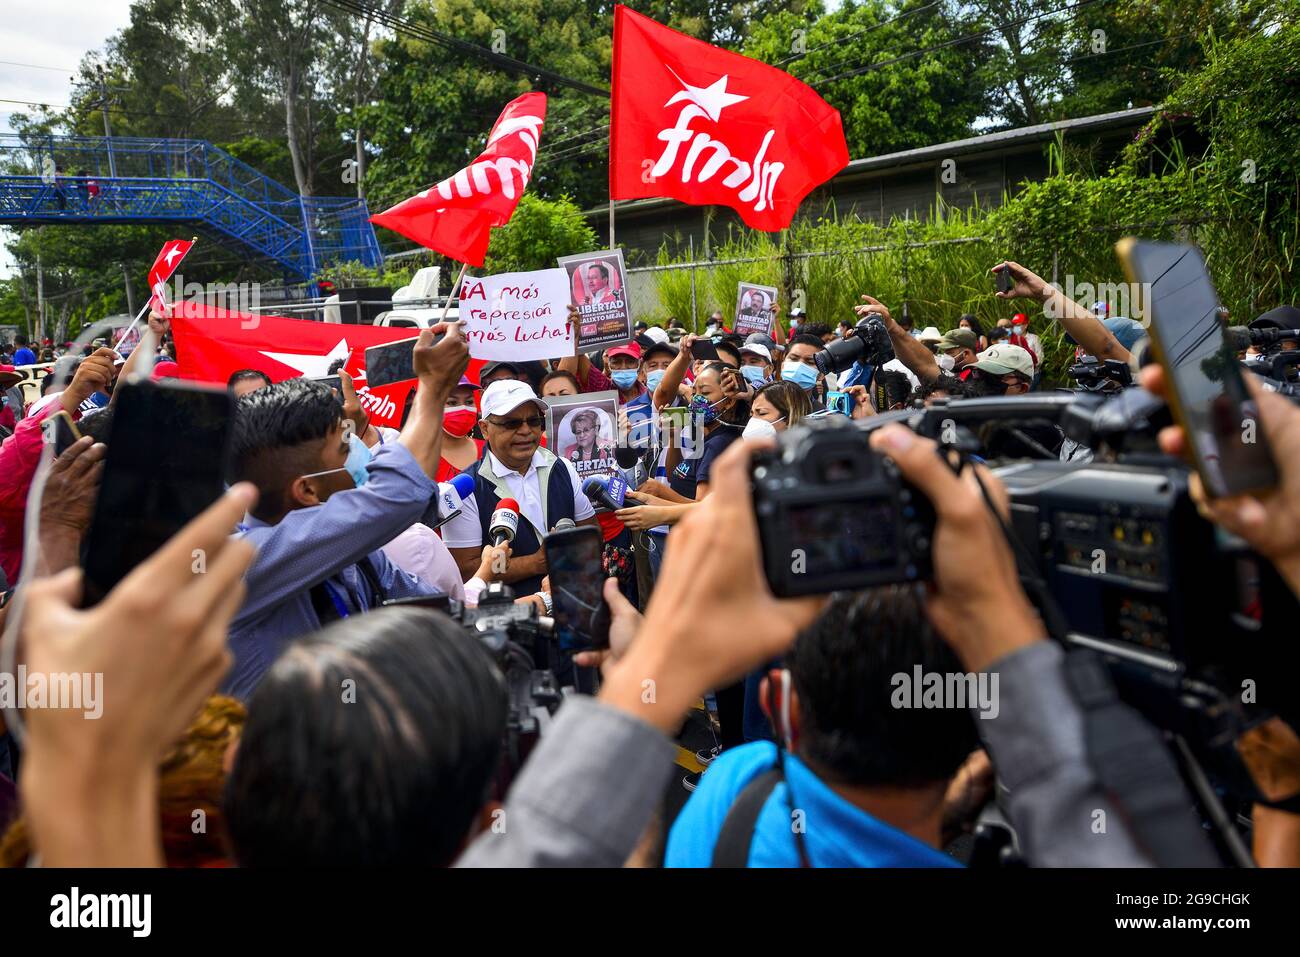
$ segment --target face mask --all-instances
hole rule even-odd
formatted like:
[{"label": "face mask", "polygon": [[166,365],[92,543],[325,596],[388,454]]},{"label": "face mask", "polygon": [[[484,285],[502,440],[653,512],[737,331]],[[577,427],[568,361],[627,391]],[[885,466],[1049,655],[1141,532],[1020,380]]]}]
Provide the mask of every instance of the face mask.
[{"label": "face mask", "polygon": [[699,418],[706,425],[711,424],[718,419],[719,412],[704,395],[696,395],[691,398],[690,408],[692,415]]},{"label": "face mask", "polygon": [[976,397],[993,397],[1005,395],[1008,388],[1001,380],[977,370],[969,381]]},{"label": "face mask", "polygon": [[810,390],[816,385],[817,373],[815,367],[796,361],[788,361],[782,365],[782,376],[784,380],[792,382],[806,391]]},{"label": "face mask", "polygon": [[647,373],[647,387],[652,392],[656,390],[664,377],[666,370],[657,370]]},{"label": "face mask", "polygon": [[611,378],[620,391],[627,391],[634,387],[637,383],[638,371],[634,369],[632,370],[621,370],[612,372]]},{"label": "face mask", "polygon": [[477,413],[473,407],[457,407],[444,411],[443,430],[453,437],[462,438],[468,435],[477,422]]},{"label": "face mask", "polygon": [[954,368],[955,360],[951,356],[944,354],[938,354],[936,358],[937,363],[941,370],[946,371],[950,371]]},{"label": "face mask", "polygon": [[349,435],[349,452],[344,467],[352,477],[355,487],[360,488],[366,484],[368,477],[368,471],[367,466],[372,457],[371,451],[357,435],[354,433]]},{"label": "face mask", "polygon": [[741,366],[741,372],[745,379],[754,387],[758,388],[768,383],[768,380],[764,373],[764,367],[751,365]]},{"label": "face mask", "polygon": [[742,433],[742,439],[775,438],[777,433],[774,423],[757,417],[751,417],[747,423]]}]

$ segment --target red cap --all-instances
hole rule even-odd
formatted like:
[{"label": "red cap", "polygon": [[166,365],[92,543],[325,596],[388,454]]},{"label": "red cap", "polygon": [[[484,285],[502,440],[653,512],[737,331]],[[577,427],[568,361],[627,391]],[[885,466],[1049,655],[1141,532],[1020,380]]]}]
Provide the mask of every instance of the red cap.
[{"label": "red cap", "polygon": [[151,372],[151,380],[156,381],[165,378],[179,378],[179,365],[174,361],[168,361],[164,360],[155,363]]},{"label": "red cap", "polygon": [[625,344],[620,345],[607,349],[605,353],[606,357],[610,357],[618,355],[624,355],[629,356],[635,359],[639,362],[642,358],[642,350],[639,344],[635,342],[630,342]]},{"label": "red cap", "polygon": [[1012,318],[1012,323],[1018,325],[1028,324],[1028,320],[1026,314],[1022,313],[1017,313]]}]

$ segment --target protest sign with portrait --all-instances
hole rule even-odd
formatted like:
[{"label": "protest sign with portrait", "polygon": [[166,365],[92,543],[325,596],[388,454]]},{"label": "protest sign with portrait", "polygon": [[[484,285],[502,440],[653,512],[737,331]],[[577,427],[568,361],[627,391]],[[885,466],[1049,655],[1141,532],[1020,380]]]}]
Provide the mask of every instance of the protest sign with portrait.
[{"label": "protest sign with portrait", "polygon": [[618,442],[618,393],[611,390],[570,396],[560,396],[547,399],[547,446],[558,456],[569,460],[574,466],[580,481],[595,477],[605,480],[621,474],[615,453]]},{"label": "protest sign with portrait", "polygon": [[770,336],[776,319],[777,289],[773,287],[741,282],[738,286],[738,293],[734,329],[737,334],[747,336],[756,332]]},{"label": "protest sign with portrait", "polygon": [[622,249],[560,257],[557,261],[568,272],[571,301],[579,312],[578,351],[586,353],[628,342],[632,339],[633,332]]}]

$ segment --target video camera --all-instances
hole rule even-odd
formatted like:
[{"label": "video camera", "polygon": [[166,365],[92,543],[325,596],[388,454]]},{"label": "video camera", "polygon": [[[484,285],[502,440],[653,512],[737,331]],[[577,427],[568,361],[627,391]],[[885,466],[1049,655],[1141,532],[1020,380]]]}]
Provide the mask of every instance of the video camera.
[{"label": "video camera", "polygon": [[1067,369],[1067,375],[1076,382],[1079,388],[1091,392],[1113,391],[1133,385],[1132,370],[1127,362],[1115,359],[1099,360],[1096,356],[1088,355]]},{"label": "video camera", "polygon": [[831,343],[815,354],[814,359],[818,371],[823,375],[845,371],[860,360],[877,368],[895,358],[892,342],[882,317],[876,313],[870,313],[861,319],[846,338]]},{"label": "video camera", "polygon": [[504,787],[523,764],[540,738],[546,721],[559,707],[563,698],[554,668],[554,624],[551,617],[540,615],[532,603],[516,604],[514,592],[504,583],[493,582],[481,593],[476,608],[452,598],[441,598],[435,602],[424,599],[413,601],[399,599],[384,603],[388,605],[417,604],[442,610],[491,653],[505,681],[509,697],[506,741],[501,783]]}]

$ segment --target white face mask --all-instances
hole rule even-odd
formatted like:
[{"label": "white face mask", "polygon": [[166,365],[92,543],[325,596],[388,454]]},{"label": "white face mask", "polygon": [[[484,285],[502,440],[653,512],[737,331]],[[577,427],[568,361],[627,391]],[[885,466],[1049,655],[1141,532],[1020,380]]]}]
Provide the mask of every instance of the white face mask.
[{"label": "white face mask", "polygon": [[955,361],[952,356],[940,353],[936,357],[937,365],[944,371],[951,371],[954,367]]},{"label": "white face mask", "polygon": [[773,423],[757,417],[751,417],[742,431],[742,439],[776,438],[777,431]]}]

